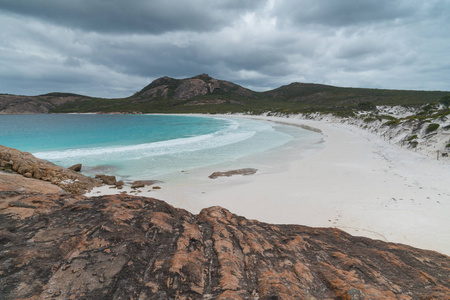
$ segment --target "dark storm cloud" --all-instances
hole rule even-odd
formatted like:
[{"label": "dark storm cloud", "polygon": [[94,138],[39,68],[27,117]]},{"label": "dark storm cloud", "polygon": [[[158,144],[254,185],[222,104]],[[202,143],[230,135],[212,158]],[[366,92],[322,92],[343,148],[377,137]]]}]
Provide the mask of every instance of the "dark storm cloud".
[{"label": "dark storm cloud", "polygon": [[222,26],[243,12],[256,9],[261,1],[254,0],[248,1],[214,1],[192,0],[188,1],[176,0],[157,0],[145,1],[133,0],[129,1],[125,0],[62,0],[58,1],[50,0],[3,0],[0,5],[0,9],[17,14],[22,14],[67,27],[89,31],[113,33],[162,33],[175,30],[210,31]]},{"label": "dark storm cloud", "polygon": [[98,0],[60,1],[38,0],[31,1],[15,0],[3,0],[0,6],[0,93],[37,94],[55,91],[64,91],[106,97],[128,96],[157,78],[165,75],[180,78],[206,73],[214,77],[235,82],[249,88],[265,90],[295,81],[321,83],[342,86],[411,89],[433,89],[450,90],[448,79],[450,75],[450,40],[447,30],[449,26],[450,0],[431,0],[427,1],[407,0],[392,1],[380,0],[310,0],[214,1],[200,0],[186,1],[160,0],[152,1]]},{"label": "dark storm cloud", "polygon": [[360,24],[382,22],[404,18],[416,13],[417,11],[414,7],[413,1],[370,0],[323,0],[319,1],[313,0],[305,0],[301,1],[289,1],[277,2],[276,9],[276,13],[280,15],[283,14],[291,22],[304,25],[307,24],[317,24],[329,26],[352,26]]}]

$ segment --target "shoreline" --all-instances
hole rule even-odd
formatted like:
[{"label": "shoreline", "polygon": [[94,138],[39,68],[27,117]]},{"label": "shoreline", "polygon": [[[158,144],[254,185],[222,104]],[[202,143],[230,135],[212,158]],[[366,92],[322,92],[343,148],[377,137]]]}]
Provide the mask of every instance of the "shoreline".
[{"label": "shoreline", "polygon": [[[391,145],[372,133],[351,125],[295,118],[252,116],[220,115],[197,115],[199,116],[256,119],[275,122],[285,125],[308,126],[322,131],[325,147],[306,156],[293,157],[285,169],[274,172],[265,172],[261,169],[254,175],[219,178],[212,180],[208,178],[212,171],[228,171],[208,168],[199,169],[193,174],[188,173],[183,181],[159,183],[161,190],[154,190],[150,187],[144,187],[137,195],[157,198],[197,214],[203,208],[219,205],[237,214],[264,222],[280,224],[294,224],[317,227],[336,227],[354,235],[407,244],[418,248],[434,250],[450,256],[450,189],[445,179],[450,177],[450,166],[444,162],[434,161],[422,155]],[[129,186],[121,190],[110,189],[106,185],[87,194],[91,196],[127,191],[132,194]]]}]

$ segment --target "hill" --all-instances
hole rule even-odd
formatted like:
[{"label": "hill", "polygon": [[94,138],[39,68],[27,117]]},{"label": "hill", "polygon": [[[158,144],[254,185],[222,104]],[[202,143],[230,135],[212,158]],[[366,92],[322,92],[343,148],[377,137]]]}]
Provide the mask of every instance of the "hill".
[{"label": "hill", "polygon": [[50,93],[45,95],[33,96],[24,96],[16,95],[0,94],[0,114],[31,114],[48,113],[52,111],[56,111],[59,106],[72,102],[92,99],[89,97],[75,94],[61,93]]},{"label": "hill", "polygon": [[340,110],[356,108],[360,110],[365,110],[373,108],[377,105],[395,105],[418,106],[431,102],[435,102],[444,96],[449,94],[449,92],[435,91],[392,90],[380,89],[355,88],[339,87],[318,84],[296,83],[292,83],[264,93],[265,97],[280,101],[285,101],[293,103],[305,110]]},{"label": "hill", "polygon": [[65,93],[53,93],[32,97],[26,96],[0,95],[0,113],[32,113],[107,112],[178,113],[211,113],[248,112],[257,114],[270,111],[275,112],[288,113],[313,112],[317,111],[338,114],[347,114],[355,110],[371,110],[377,105],[401,105],[417,107],[427,103],[433,103],[450,93],[441,91],[417,91],[351,88],[336,87],[327,85],[303,83],[293,83],[265,92],[256,92],[245,88],[231,82],[215,79],[206,74],[202,74],[191,78],[179,79],[164,77],[157,79],[138,92],[126,98],[114,99],[105,99]]}]

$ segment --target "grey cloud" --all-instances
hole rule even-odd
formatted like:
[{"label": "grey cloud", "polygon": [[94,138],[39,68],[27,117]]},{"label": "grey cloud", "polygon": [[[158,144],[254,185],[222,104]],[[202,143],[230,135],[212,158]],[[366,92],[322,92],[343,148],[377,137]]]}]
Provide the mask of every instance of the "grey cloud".
[{"label": "grey cloud", "polygon": [[288,1],[277,2],[275,13],[279,15],[283,14],[288,22],[291,24],[309,25],[313,24],[327,26],[351,26],[372,23],[391,21],[408,17],[417,13],[417,1],[401,0],[397,1],[383,0],[323,0],[319,1],[313,0],[293,1]]},{"label": "grey cloud", "polygon": [[71,57],[69,57],[65,59],[64,64],[65,65],[69,67],[80,67],[82,63],[82,61],[80,59]]},{"label": "grey cloud", "polygon": [[179,0],[162,0],[140,1],[116,0],[85,0],[69,1],[35,0],[31,1],[23,0],[3,0],[0,4],[0,10],[26,15],[56,24],[74,29],[79,29],[88,31],[112,33],[159,33],[177,30],[210,31],[219,28],[248,10],[255,10],[263,2],[255,0],[241,2],[224,0],[218,1],[194,0],[189,1]]},{"label": "grey cloud", "polygon": [[335,57],[339,59],[351,59],[353,60],[366,58],[370,56],[378,56],[387,50],[373,41],[359,41],[357,42],[350,42],[342,45],[336,50]]},{"label": "grey cloud", "polygon": [[245,87],[261,90],[273,88],[296,81],[358,87],[364,87],[450,90],[447,79],[450,75],[450,43],[447,31],[449,24],[450,2],[437,0],[420,1],[350,0],[334,1],[330,0],[314,1],[310,0],[244,1],[151,1],[44,1],[6,0],[0,4],[0,93],[37,94],[55,91],[64,91],[106,97],[125,97],[142,88],[152,80],[165,75],[180,78],[206,73],[214,77],[235,82]]}]

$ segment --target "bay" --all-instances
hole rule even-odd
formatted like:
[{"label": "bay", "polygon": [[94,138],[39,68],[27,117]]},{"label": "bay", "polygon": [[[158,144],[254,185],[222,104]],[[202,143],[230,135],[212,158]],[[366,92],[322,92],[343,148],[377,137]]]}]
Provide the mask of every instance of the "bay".
[{"label": "bay", "polygon": [[316,133],[289,126],[283,126],[263,121],[233,118],[172,115],[109,115],[87,114],[47,114],[43,115],[0,115],[0,144],[9,147],[30,152],[37,157],[51,161],[56,164],[66,167],[79,163],[83,163],[83,174],[90,176],[101,173],[117,176],[126,180],[166,178],[172,174],[193,169],[241,160],[246,157],[258,157],[264,161],[263,153],[274,151],[281,147],[289,148],[290,143],[301,141],[305,146],[310,145],[320,136]]}]

